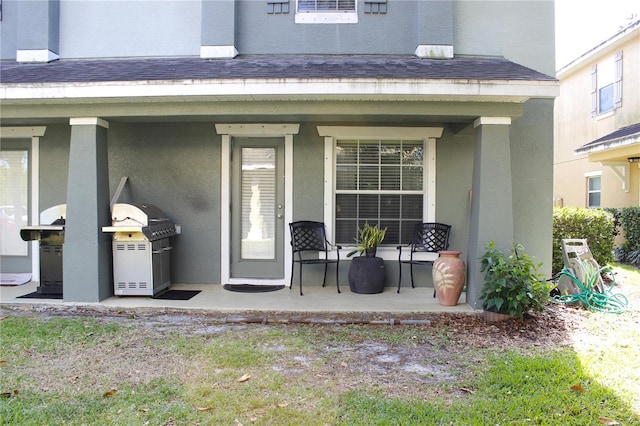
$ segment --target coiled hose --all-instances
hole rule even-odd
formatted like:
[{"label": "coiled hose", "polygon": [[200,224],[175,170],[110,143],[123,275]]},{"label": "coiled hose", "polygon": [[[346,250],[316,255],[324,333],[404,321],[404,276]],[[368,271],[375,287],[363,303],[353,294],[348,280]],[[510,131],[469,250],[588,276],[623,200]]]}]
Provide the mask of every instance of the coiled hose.
[{"label": "coiled hose", "polygon": [[596,283],[603,273],[612,271],[610,267],[605,266],[600,268],[587,279],[585,279],[586,283],[584,283],[575,275],[571,269],[565,268],[554,277],[554,284],[564,277],[568,277],[579,290],[577,293],[559,294],[552,296],[552,300],[560,303],[569,304],[580,303],[593,311],[619,314],[625,312],[628,305],[628,300],[624,295],[617,293],[613,293],[612,290],[615,284],[615,280],[612,273],[612,281],[609,287],[600,292]]}]

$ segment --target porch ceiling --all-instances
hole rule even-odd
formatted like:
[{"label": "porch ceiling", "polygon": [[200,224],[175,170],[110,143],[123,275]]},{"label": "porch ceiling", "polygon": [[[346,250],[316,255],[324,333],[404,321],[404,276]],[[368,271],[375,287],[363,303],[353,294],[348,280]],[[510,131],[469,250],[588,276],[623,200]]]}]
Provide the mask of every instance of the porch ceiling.
[{"label": "porch ceiling", "polygon": [[460,102],[392,102],[388,101],[360,102],[321,101],[307,102],[290,100],[279,101],[225,102],[220,101],[176,102],[141,102],[113,103],[99,101],[82,103],[8,103],[3,102],[2,113],[3,122],[7,124],[26,124],[42,122],[68,122],[68,117],[96,116],[112,121],[135,122],[174,121],[211,121],[214,116],[218,122],[252,120],[259,115],[264,122],[274,121],[282,122],[283,117],[292,122],[303,122],[311,119],[315,122],[346,122],[396,123],[400,119],[407,124],[414,122],[418,124],[426,122],[471,122],[481,114],[489,116],[506,116],[514,118],[522,116],[524,104],[518,103]]}]

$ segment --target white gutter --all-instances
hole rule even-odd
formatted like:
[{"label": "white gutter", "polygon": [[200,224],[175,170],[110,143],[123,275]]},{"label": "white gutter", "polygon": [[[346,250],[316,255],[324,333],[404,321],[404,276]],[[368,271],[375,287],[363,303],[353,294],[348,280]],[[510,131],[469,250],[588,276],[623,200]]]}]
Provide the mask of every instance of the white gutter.
[{"label": "white gutter", "polygon": [[640,134],[636,133],[631,135],[604,141],[603,142],[574,150],[575,155],[590,154],[627,146],[640,142]]},{"label": "white gutter", "polygon": [[6,101],[35,100],[41,101],[71,99],[149,98],[174,97],[178,98],[215,96],[228,97],[243,97],[264,96],[268,97],[289,96],[329,97],[372,96],[412,96],[482,101],[476,98],[488,97],[487,101],[505,97],[511,102],[524,102],[530,98],[553,98],[559,95],[559,83],[554,81],[506,80],[418,80],[396,79],[226,79],[222,80],[188,80],[138,81],[75,83],[30,83],[0,84],[0,100]]}]

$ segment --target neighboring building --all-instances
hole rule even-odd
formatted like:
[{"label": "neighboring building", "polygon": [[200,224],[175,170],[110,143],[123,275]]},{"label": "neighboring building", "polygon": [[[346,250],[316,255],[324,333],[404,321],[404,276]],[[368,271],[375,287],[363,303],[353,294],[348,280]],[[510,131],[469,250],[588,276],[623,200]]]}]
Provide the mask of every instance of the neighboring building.
[{"label": "neighboring building", "polygon": [[[352,244],[359,224],[377,222],[390,230],[378,255],[385,259],[388,287],[397,284],[397,244],[407,242],[414,223],[437,221],[453,225],[449,249],[461,250],[468,265],[468,302],[477,308],[482,281],[478,261],[490,239],[505,248],[518,240],[551,272],[553,104],[558,89],[554,74],[554,2],[335,0],[318,2],[298,0],[90,1],[2,1],[0,100],[2,104],[2,153],[16,168],[23,167],[22,184],[3,205],[26,204],[30,223],[37,223],[37,212],[61,203],[68,205],[64,250],[64,301],[99,301],[113,294],[111,279],[111,235],[100,231],[110,223],[109,203],[123,175],[129,177],[119,202],[147,202],[162,208],[183,230],[172,240],[172,281],[178,283],[289,283],[291,257],[287,222],[306,219],[326,222],[329,239],[344,246]],[[38,263],[34,244],[22,243],[2,254],[2,270],[17,271]],[[432,285],[429,270],[417,274],[420,285]],[[322,270],[306,275],[311,283],[321,283]],[[348,260],[341,269],[342,283],[346,283]]]},{"label": "neighboring building", "polygon": [[558,71],[557,76],[560,82],[560,96],[556,99],[555,112],[554,200],[556,206],[597,207],[623,207],[640,205],[640,20],[634,22]]}]

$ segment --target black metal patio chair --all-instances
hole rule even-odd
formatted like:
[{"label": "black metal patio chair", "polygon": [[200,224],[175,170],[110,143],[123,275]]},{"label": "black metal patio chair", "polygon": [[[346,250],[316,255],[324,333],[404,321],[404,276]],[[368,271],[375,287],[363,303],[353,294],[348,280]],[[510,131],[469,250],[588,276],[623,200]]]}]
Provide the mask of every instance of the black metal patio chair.
[{"label": "black metal patio chair", "polygon": [[[398,252],[399,269],[398,292],[400,292],[402,273],[402,264],[409,264],[411,273],[411,282],[412,288],[415,288],[414,282],[413,265],[433,266],[434,260],[419,259],[420,253],[436,253],[439,251],[448,249],[449,243],[448,243],[451,227],[450,225],[439,223],[419,223],[414,226],[412,240],[409,244],[397,246]],[[402,259],[402,252],[403,248],[410,250],[410,254],[408,259]]]},{"label": "black metal patio chair", "polygon": [[[299,275],[300,295],[303,295],[302,288],[302,265],[324,264],[324,277],[322,286],[324,287],[326,283],[328,264],[332,263],[336,263],[336,284],[338,293],[340,293],[339,280],[339,251],[342,247],[329,242],[326,237],[325,225],[323,222],[307,221],[298,221],[289,224],[291,235],[292,257],[290,288],[291,290],[293,283],[294,267],[295,263],[299,263]],[[337,249],[337,254],[336,259],[329,258],[329,251],[332,247]]]}]

